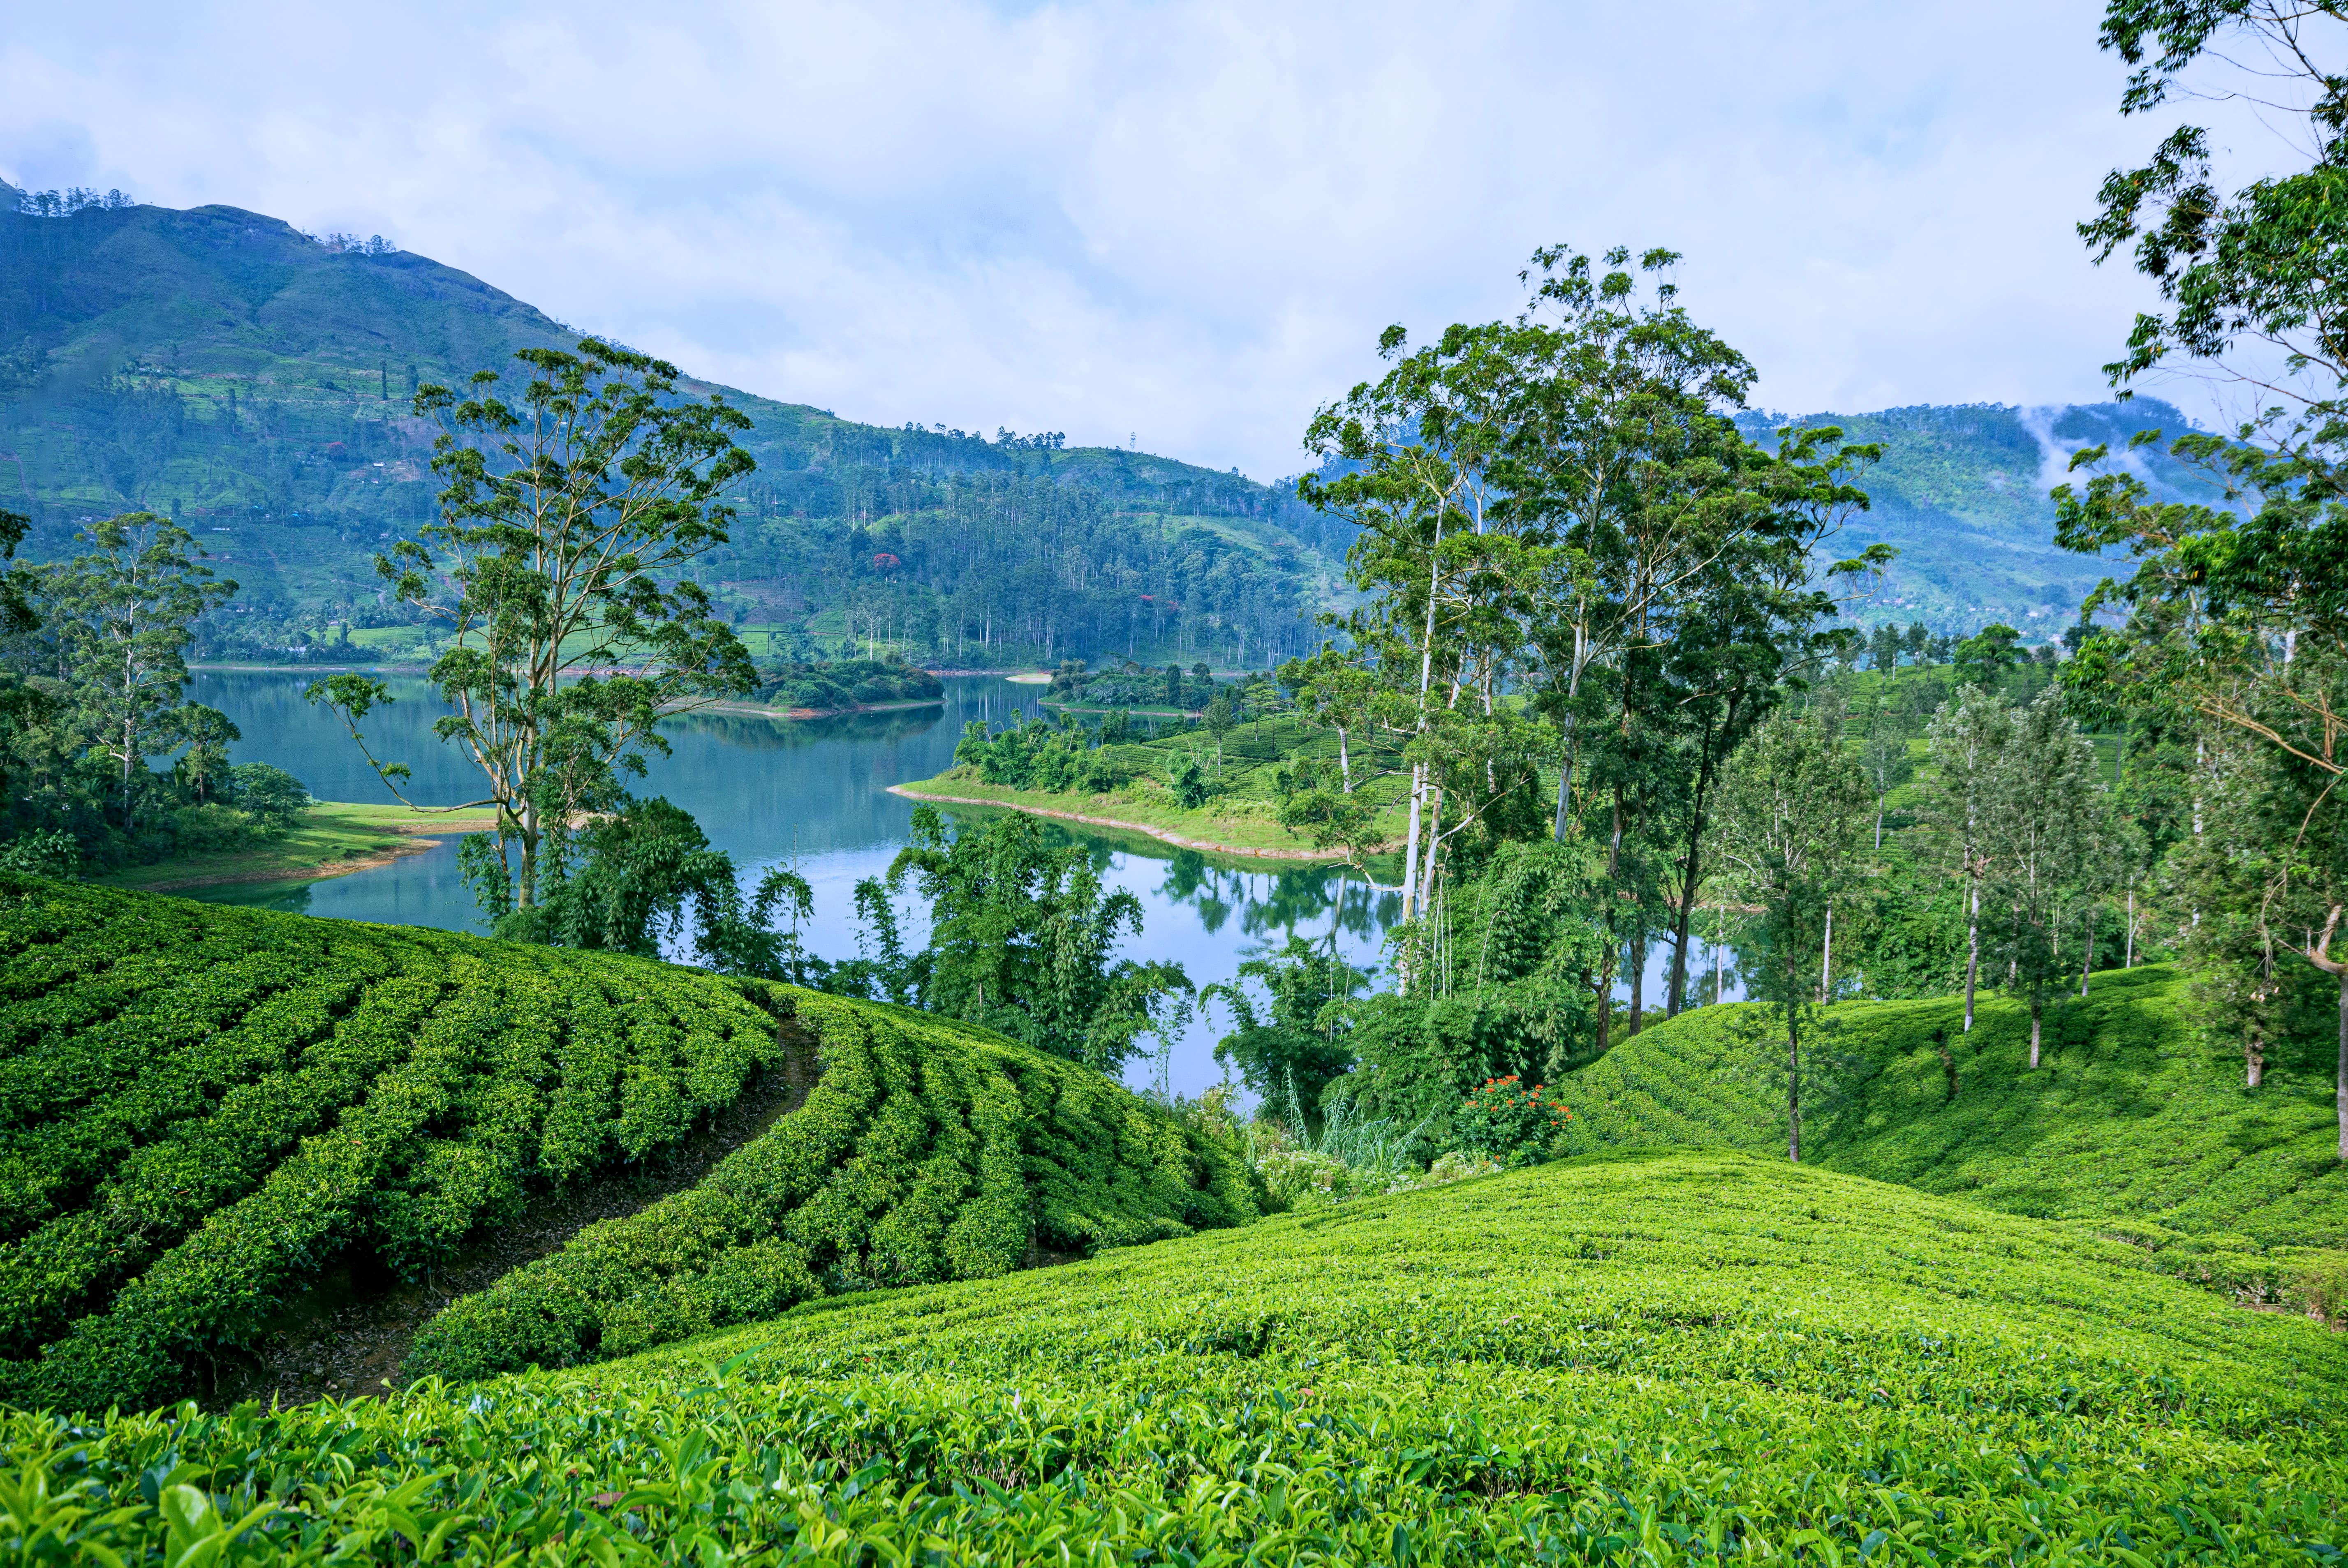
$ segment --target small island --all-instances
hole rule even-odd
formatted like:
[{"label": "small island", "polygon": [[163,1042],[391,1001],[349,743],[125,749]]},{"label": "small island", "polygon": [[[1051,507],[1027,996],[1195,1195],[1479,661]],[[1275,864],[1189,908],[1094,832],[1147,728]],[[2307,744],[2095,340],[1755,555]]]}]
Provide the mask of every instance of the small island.
[{"label": "small island", "polygon": [[944,687],[938,676],[892,656],[887,659],[857,659],[808,662],[796,661],[761,667],[761,683],[751,701],[712,705],[717,712],[767,712],[790,718],[813,718],[929,706],[943,702]]}]

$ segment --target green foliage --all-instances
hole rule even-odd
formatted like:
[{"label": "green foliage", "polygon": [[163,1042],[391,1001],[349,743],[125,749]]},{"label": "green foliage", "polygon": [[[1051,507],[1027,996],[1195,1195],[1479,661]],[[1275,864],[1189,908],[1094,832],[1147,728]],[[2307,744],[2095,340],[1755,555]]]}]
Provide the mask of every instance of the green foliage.
[{"label": "green foliage", "polygon": [[813,1562],[1241,1561],[1416,1563],[1714,1562],[1727,1556],[1915,1564],[2046,1560],[2325,1561],[2348,1481],[2334,1438],[2347,1389],[2333,1341],[2313,1324],[2248,1312],[2127,1266],[2123,1247],[1957,1203],[1727,1155],[1683,1155],[1550,1166],[1334,1208],[1039,1273],[822,1303],[713,1341],[609,1368],[280,1410],[0,1418],[1,1530],[59,1558],[150,1560],[172,1540],[245,1526],[231,1561],[251,1563],[571,1561]]},{"label": "green foliage", "polygon": [[1455,1146],[1446,1139],[1449,1119],[1465,1096],[1488,1079],[1509,1077],[1549,1082],[1597,1052],[1597,1012],[1588,978],[1599,964],[1606,941],[1588,906],[1593,865],[1586,843],[1504,843],[1473,882],[1454,888],[1427,945],[1432,956],[1412,990],[1385,990],[1343,1009],[1342,1019],[1359,1063],[1325,1091],[1324,1102],[1347,1106],[1357,1115],[1422,1127],[1420,1157]]},{"label": "green foliage", "polygon": [[582,1232],[564,1248],[452,1305],[421,1331],[407,1364],[409,1375],[471,1378],[533,1364],[553,1367],[613,1357],[774,1315],[820,1294],[1007,1275],[1036,1249],[1083,1254],[1238,1223],[1256,1213],[1250,1175],[1238,1160],[1098,1075],[922,1015],[801,992],[776,993],[785,1017],[822,1041],[825,1076],[803,1107],[723,1162],[697,1188]]},{"label": "green foliage", "polygon": [[[2172,967],[2096,973],[2087,999],[2060,1002],[2047,1013],[2041,1067],[2029,1068],[2030,1011],[2021,1000],[1983,999],[1971,1034],[1964,1033],[1962,1000],[1839,1004],[1825,1010],[1827,1065],[1805,1112],[1805,1160],[1856,1174],[1966,1198],[1996,1208],[2138,1235],[2147,1246],[2197,1248],[2161,1238],[2239,1235],[2253,1248],[2348,1247],[2348,1170],[2332,1156],[2329,1041],[2322,1037],[2274,1055],[2267,1082],[2254,1092],[2243,1088],[2236,1042],[2202,1037],[2184,1012],[2185,980]],[[1783,1109],[1771,1071],[1754,1050],[1759,1007],[1704,1007],[1645,1030],[1556,1087],[1574,1111],[1577,1147],[1676,1143],[1763,1149],[1782,1136]]]},{"label": "green foliage", "polygon": [[[865,1004],[812,999],[620,955],[565,952],[427,931],[314,920],[8,876],[0,886],[0,1396],[22,1403],[143,1403],[187,1389],[206,1358],[233,1353],[339,1256],[370,1254],[417,1280],[541,1195],[668,1151],[794,1049],[833,1047],[791,1018],[796,1010],[859,1041],[873,1028]],[[833,1288],[887,1276],[915,1251],[1021,1263],[1036,1223],[1064,1249],[1148,1239],[1170,1227],[1230,1222],[1247,1212],[1245,1172],[1197,1154],[1169,1120],[1113,1083],[950,1028],[911,1059],[923,1077],[893,1085],[895,1124],[926,1146],[944,1106],[976,1128],[970,1180],[928,1166],[891,1226],[859,1204],[889,1190],[864,1121],[785,1133],[810,1185],[833,1192],[827,1212],[882,1259],[826,1276]],[[697,1302],[768,1300],[798,1278],[781,1252],[705,1250]],[[973,1051],[1025,1100],[972,1077]]]},{"label": "green foliage", "polygon": [[549,835],[538,903],[520,909],[501,906],[510,885],[489,835],[469,835],[460,848],[460,860],[485,902],[496,910],[494,935],[503,939],[655,957],[691,923],[691,951],[698,961],[720,972],[804,982],[824,967],[805,953],[798,926],[810,915],[812,893],[804,877],[787,866],[770,869],[747,897],[731,855],[713,848],[693,816],[662,797],[642,800],[623,796],[574,833]]},{"label": "green foliage", "polygon": [[774,707],[825,712],[848,711],[864,704],[941,701],[943,684],[930,672],[891,660],[848,659],[826,662],[796,662],[761,670],[758,697]]},{"label": "green foliage", "polygon": [[265,762],[239,764],[228,772],[228,794],[232,802],[263,831],[282,832],[291,829],[312,801],[306,787],[283,770]]},{"label": "green foliage", "polygon": [[[1299,1127],[1316,1119],[1324,1088],[1354,1061],[1339,1004],[1352,998],[1370,977],[1336,954],[1334,934],[1324,942],[1292,934],[1280,952],[1242,961],[1233,982],[1209,986],[1200,992],[1200,1003],[1219,999],[1231,1009],[1235,1028],[1213,1048],[1217,1062],[1238,1072],[1241,1083],[1267,1103],[1281,1106]],[[1265,1009],[1260,1013],[1248,983],[1259,985],[1265,994]]]},{"label": "green foliage", "polygon": [[1140,931],[1140,903],[1128,891],[1104,895],[1099,870],[1081,845],[1050,851],[1035,818],[1009,814],[950,837],[939,813],[925,804],[914,812],[906,844],[892,862],[888,880],[892,889],[910,876],[932,915],[929,948],[910,959],[905,974],[922,1009],[984,1025],[1045,1052],[1115,1073],[1138,1049],[1140,1036],[1166,1029],[1174,997],[1187,998],[1191,989],[1179,964],[1109,958],[1119,930]]},{"label": "green foliage", "polygon": [[1462,1150],[1517,1165],[1539,1159],[1572,1120],[1570,1110],[1553,1097],[1544,1099],[1546,1086],[1537,1083],[1529,1088],[1515,1075],[1489,1080],[1470,1092],[1452,1117],[1452,1134]]}]

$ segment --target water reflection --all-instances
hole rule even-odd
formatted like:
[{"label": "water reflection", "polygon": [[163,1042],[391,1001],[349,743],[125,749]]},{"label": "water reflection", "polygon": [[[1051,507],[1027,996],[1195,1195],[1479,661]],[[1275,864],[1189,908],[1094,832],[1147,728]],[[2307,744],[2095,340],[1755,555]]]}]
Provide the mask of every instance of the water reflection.
[{"label": "water reflection", "polygon": [[[1036,689],[986,677],[949,677],[940,707],[793,722],[753,714],[700,713],[662,726],[672,753],[651,759],[640,792],[663,794],[695,815],[716,845],[731,852],[753,877],[775,864],[796,864],[816,895],[810,949],[835,960],[858,953],[854,883],[884,871],[905,839],[914,804],[887,787],[943,771],[967,719],[1039,715]],[[1230,863],[1128,835],[1104,835],[1050,822],[1052,842],[1081,845],[1108,886],[1132,891],[1144,908],[1144,930],[1123,944],[1120,956],[1180,962],[1195,985],[1231,980],[1246,958],[1282,948],[1290,935],[1338,936],[1339,951],[1356,965],[1373,966],[1398,911],[1395,895],[1375,891],[1354,869]],[[387,798],[363,757],[336,723],[302,700],[302,675],[200,671],[192,696],[226,712],[243,733],[232,758],[283,765],[321,798],[366,801]],[[314,883],[207,889],[198,897],[325,917],[471,930],[480,927],[457,873],[455,839],[381,869]],[[461,804],[478,786],[457,754],[429,733],[441,710],[420,680],[393,679],[394,703],[370,716],[366,733],[377,757],[415,768],[409,798],[432,805]],[[1215,1008],[1183,1031],[1166,1063],[1166,1081],[1178,1091],[1193,1094],[1220,1078],[1210,1051],[1228,1022]],[[909,938],[926,939],[925,912],[901,898]],[[1155,1067],[1137,1063],[1130,1081],[1149,1082]]]}]

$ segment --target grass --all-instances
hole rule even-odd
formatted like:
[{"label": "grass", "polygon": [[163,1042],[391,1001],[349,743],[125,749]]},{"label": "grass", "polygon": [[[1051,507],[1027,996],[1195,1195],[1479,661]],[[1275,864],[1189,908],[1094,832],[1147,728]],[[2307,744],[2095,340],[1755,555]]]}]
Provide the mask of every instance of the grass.
[{"label": "grass", "polygon": [[823,1293],[1008,1272],[1037,1250],[1073,1254],[1232,1223],[1255,1212],[1246,1171],[1157,1109],[1090,1071],[922,1015],[635,958],[289,916],[0,875],[0,1399],[92,1409],[169,1398],[265,1337],[272,1318],[340,1261],[369,1260],[412,1283],[458,1256],[468,1243],[595,1177],[674,1152],[794,1050],[819,1052],[824,1076],[801,1108],[734,1151],[701,1186],[599,1226],[426,1325],[417,1353],[439,1370],[588,1360],[755,1318]]},{"label": "grass", "polygon": [[150,865],[129,867],[98,879],[106,886],[158,892],[211,886],[314,879],[372,868],[429,845],[426,836],[485,831],[494,826],[494,814],[487,811],[450,812],[421,811],[395,804],[317,802],[304,813],[299,823],[283,835],[231,850],[179,856]]},{"label": "grass", "polygon": [[[1963,1033],[1962,999],[1837,1004],[1813,1050],[1824,1070],[1805,1090],[1804,1160],[1838,1171],[2127,1236],[2168,1266],[2259,1297],[2289,1296],[2297,1276],[2342,1272],[2348,1238],[2348,1171],[2337,1159],[2330,1063],[2278,1053],[2260,1089],[2246,1089],[2240,1054],[2193,1029],[2180,1013],[2185,980],[2172,967],[2096,973],[2087,1000],[2067,999],[2049,1014],[2041,1069],[2027,1069],[2027,1009],[2021,1002],[1984,994],[1972,1034]],[[1786,1126],[1779,1028],[1764,1008],[1736,1005],[1695,1009],[1646,1030],[1573,1075],[1560,1091],[1576,1112],[1576,1135],[1590,1145],[1683,1144],[1784,1151]]]},{"label": "grass", "polygon": [[2248,1311],[2131,1266],[2121,1245],[1963,1202],[1725,1152],[1583,1159],[1136,1249],[1038,1274],[815,1302],[777,1320],[606,1367],[272,1411],[0,1417],[0,1532],[33,1560],[182,1561],[218,1536],[219,1562],[1166,1563],[1715,1563],[1727,1558],[1840,1563],[2332,1562],[2343,1539],[2348,1365],[2337,1339],[2312,1323]]},{"label": "grass", "polygon": [[[1184,809],[1165,784],[1167,766],[1179,753],[1198,753],[1212,773],[1218,750],[1213,737],[1201,729],[1097,750],[1119,782],[1107,791],[1023,789],[984,783],[976,766],[958,765],[935,777],[897,786],[901,793],[925,798],[948,798],[1126,828],[1188,848],[1301,858],[1326,857],[1340,851],[1315,852],[1308,836],[1280,825],[1274,775],[1279,765],[1305,756],[1334,764],[1339,752],[1336,734],[1279,717],[1234,728],[1221,742],[1219,792],[1200,808]],[[1398,843],[1406,828],[1406,783],[1400,774],[1385,773],[1378,754],[1357,738],[1351,751],[1357,792],[1378,804],[1374,833],[1385,841]]]}]

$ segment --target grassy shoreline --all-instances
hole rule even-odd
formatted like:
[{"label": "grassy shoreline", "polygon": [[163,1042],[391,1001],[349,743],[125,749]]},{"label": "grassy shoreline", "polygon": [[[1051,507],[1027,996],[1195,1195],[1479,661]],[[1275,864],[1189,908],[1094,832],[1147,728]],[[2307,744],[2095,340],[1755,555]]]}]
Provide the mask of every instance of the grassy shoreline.
[{"label": "grassy shoreline", "polygon": [[[889,792],[907,798],[942,804],[1015,810],[1034,815],[1137,834],[1181,848],[1234,856],[1333,864],[1347,859],[1343,848],[1318,849],[1271,819],[1224,816],[1210,810],[1190,811],[1129,799],[1122,791],[1107,795],[1079,796],[1014,789],[942,775],[937,778],[891,785]],[[1070,810],[1066,804],[1072,800],[1097,803],[1094,811]]]},{"label": "grassy shoreline", "polygon": [[302,823],[282,837],[240,849],[176,857],[151,865],[129,867],[90,879],[100,885],[154,893],[249,883],[314,881],[374,869],[438,846],[443,835],[487,830],[494,825],[494,814],[489,810],[422,811],[396,804],[316,802],[305,812]]}]

